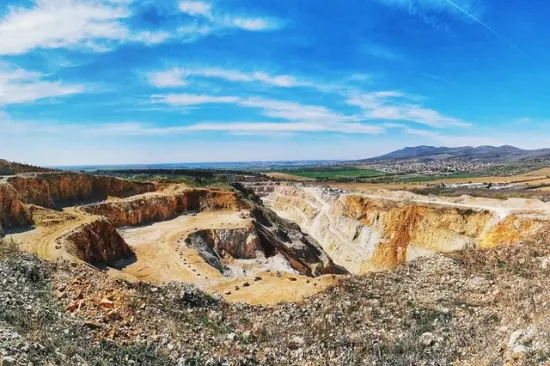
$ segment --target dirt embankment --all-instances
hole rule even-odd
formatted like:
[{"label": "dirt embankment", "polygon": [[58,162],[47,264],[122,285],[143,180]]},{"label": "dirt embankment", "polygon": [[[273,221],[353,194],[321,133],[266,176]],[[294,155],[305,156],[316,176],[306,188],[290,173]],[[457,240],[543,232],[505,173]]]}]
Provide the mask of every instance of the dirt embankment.
[{"label": "dirt embankment", "polygon": [[245,207],[233,192],[202,189],[193,189],[170,194],[155,194],[132,197],[117,201],[109,201],[82,206],[80,209],[85,212],[106,217],[114,223],[117,227],[126,226],[134,226],[142,224],[167,220],[187,212],[223,211],[224,210],[236,211]]},{"label": "dirt embankment", "polygon": [[431,202],[427,198],[405,199],[379,197],[315,188],[282,186],[264,199],[278,213],[298,223],[304,231],[316,239],[335,262],[353,273],[360,273],[385,268],[392,268],[404,262],[422,256],[445,253],[468,248],[490,248],[502,245],[517,244],[531,237],[544,228],[550,221],[549,215],[497,206],[493,207],[451,202]]},{"label": "dirt embankment", "polygon": [[28,225],[32,224],[32,215],[20,200],[18,193],[11,185],[0,183],[0,236],[4,235],[4,229]]},{"label": "dirt embankment", "polygon": [[84,261],[93,265],[104,264],[113,264],[119,260],[131,258],[134,255],[131,249],[117,231],[111,222],[105,219],[99,219],[82,225],[57,239],[56,242],[59,247],[58,249],[64,248],[66,252]]},{"label": "dirt embankment", "polygon": [[157,188],[155,184],[149,183],[134,182],[118,178],[102,176],[94,176],[82,173],[64,172],[62,173],[46,173],[36,174],[32,176],[19,176],[7,178],[7,182],[12,185],[19,194],[22,201],[26,204],[34,204],[45,207],[52,208],[62,203],[95,200],[102,200],[106,199],[110,196],[123,197],[155,191]]}]

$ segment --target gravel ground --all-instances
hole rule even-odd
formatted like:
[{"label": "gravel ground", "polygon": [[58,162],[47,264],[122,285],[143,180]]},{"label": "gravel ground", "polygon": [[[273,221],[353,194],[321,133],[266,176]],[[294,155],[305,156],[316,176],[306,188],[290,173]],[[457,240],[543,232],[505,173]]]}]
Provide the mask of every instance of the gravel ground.
[{"label": "gravel ground", "polygon": [[531,243],[487,251],[466,251],[416,260],[391,271],[346,278],[337,286],[298,304],[291,303],[267,307],[225,303],[183,283],[172,283],[162,286],[118,280],[90,267],[61,262],[51,263],[15,251],[0,253],[0,352],[4,365],[314,365],[459,365],[546,364],[550,359],[550,326],[546,315],[550,312],[549,239],[541,238]]}]

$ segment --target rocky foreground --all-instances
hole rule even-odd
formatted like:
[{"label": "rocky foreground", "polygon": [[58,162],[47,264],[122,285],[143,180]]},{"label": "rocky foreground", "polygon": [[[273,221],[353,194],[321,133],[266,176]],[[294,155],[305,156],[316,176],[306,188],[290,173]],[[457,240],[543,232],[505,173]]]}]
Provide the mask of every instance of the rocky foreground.
[{"label": "rocky foreground", "polygon": [[447,365],[544,364],[550,361],[550,327],[546,315],[550,312],[549,237],[540,236],[522,244],[481,251],[460,251],[447,256],[438,255],[402,264],[394,270],[347,277],[338,285],[299,304],[284,304],[267,307],[233,304],[211,297],[188,285],[173,283],[163,286],[123,281],[83,265],[64,262],[45,262],[30,255],[18,252],[15,244],[3,242],[0,246],[0,350],[4,365],[214,365],[218,364],[315,365]]}]

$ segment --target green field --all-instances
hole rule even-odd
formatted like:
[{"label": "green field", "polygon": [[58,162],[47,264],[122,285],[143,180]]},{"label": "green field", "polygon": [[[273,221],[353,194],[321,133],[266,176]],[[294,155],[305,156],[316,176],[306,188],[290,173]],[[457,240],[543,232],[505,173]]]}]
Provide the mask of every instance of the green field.
[{"label": "green field", "polygon": [[284,173],[307,178],[318,179],[327,179],[350,178],[368,178],[380,176],[384,175],[386,173],[375,170],[369,169],[354,169],[338,170],[330,169],[328,170],[315,171],[301,170],[297,170],[295,171],[291,170],[285,171],[281,171]]}]

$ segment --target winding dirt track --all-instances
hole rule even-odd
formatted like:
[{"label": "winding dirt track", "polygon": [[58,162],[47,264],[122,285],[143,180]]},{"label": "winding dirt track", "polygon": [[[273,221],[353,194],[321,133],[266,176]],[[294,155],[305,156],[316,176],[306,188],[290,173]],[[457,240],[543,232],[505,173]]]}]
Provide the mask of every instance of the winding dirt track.
[{"label": "winding dirt track", "polygon": [[[120,263],[119,269],[107,268],[109,275],[131,281],[142,280],[159,284],[174,281],[190,283],[212,294],[220,294],[228,301],[267,305],[290,301],[299,301],[323,290],[339,281],[337,277],[330,275],[314,278],[310,278],[296,274],[271,272],[256,270],[246,276],[236,278],[226,277],[203,260],[198,251],[185,245],[185,240],[189,234],[200,230],[219,229],[238,229],[245,228],[251,224],[251,219],[243,219],[240,212],[225,212],[221,211],[182,215],[173,219],[137,227],[127,227],[118,229],[119,233],[136,254],[136,261],[127,263]],[[67,233],[101,218],[81,211],[76,207],[69,207],[59,211],[35,207],[33,214],[37,226],[29,230],[10,234],[7,239],[12,238],[21,244],[22,249],[33,253],[45,259],[54,261],[61,258],[71,261],[81,261],[57,244],[57,240]]]},{"label": "winding dirt track", "polygon": [[37,209],[33,215],[33,217],[37,224],[34,229],[9,235],[8,238],[12,238],[21,244],[23,249],[47,260],[55,260],[62,258],[69,260],[76,260],[73,255],[56,246],[56,240],[65,234],[81,226],[92,222],[100,218],[83,212],[74,207],[65,208],[60,212],[53,210],[42,208]]},{"label": "winding dirt track", "polygon": [[338,281],[335,276],[323,276],[315,279],[295,274],[260,271],[254,271],[247,276],[236,278],[225,277],[203,260],[198,251],[185,245],[185,240],[189,234],[200,230],[217,229],[237,229],[244,228],[251,224],[250,219],[241,218],[241,212],[215,212],[180,216],[174,219],[140,227],[118,229],[119,233],[136,253],[137,261],[119,270],[110,269],[111,275],[160,283],[175,281],[191,283],[210,293],[222,295],[227,301],[257,304],[270,304],[287,301],[298,301],[319,292]]}]

